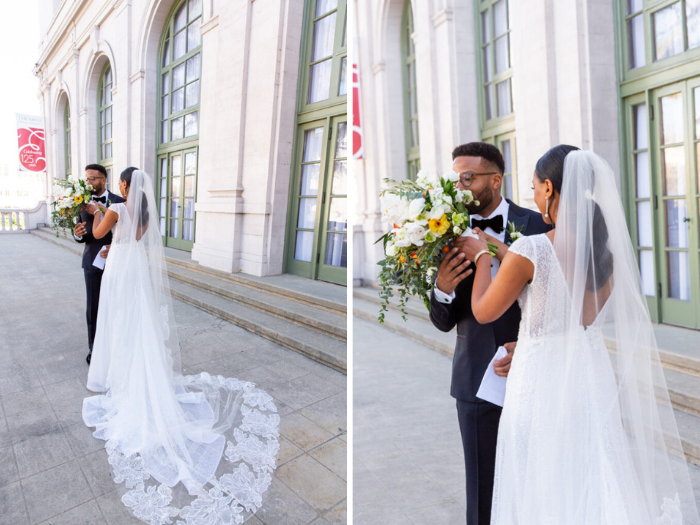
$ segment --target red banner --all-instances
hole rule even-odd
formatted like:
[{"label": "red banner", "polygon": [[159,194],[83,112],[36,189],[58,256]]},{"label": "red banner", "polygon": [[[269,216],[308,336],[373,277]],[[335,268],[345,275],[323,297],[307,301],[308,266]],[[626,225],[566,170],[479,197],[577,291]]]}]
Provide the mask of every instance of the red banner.
[{"label": "red banner", "polygon": [[26,115],[16,114],[19,146],[19,154],[20,170],[34,172],[42,172],[46,171],[45,145],[45,138],[43,118]]},{"label": "red banner", "polygon": [[358,66],[355,62],[352,66],[352,85],[353,107],[352,124],[353,138],[353,158],[358,160],[363,158],[363,145],[360,112],[360,97],[359,74],[359,70]]}]

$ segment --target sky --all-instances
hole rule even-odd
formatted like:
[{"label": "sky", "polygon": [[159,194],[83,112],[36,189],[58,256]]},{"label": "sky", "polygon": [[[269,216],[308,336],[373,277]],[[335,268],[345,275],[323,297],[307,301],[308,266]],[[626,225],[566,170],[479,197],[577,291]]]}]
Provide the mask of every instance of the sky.
[{"label": "sky", "polygon": [[23,0],[21,1],[3,1],[3,23],[0,23],[0,49],[4,50],[0,56],[0,69],[3,81],[0,85],[0,164],[8,164],[11,171],[18,168],[18,146],[15,113],[42,116],[40,101],[37,97],[39,90],[39,81],[31,72],[39,57],[40,24],[38,10],[38,0]]}]

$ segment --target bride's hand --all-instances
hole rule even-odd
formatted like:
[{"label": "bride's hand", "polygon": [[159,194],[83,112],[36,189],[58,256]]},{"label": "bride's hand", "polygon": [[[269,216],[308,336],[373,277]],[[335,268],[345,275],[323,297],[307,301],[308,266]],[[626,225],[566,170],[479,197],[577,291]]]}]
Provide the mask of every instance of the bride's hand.
[{"label": "bride's hand", "polygon": [[91,214],[92,215],[99,209],[98,205],[94,202],[91,202],[87,204],[86,207],[87,212]]},{"label": "bride's hand", "polygon": [[509,353],[501,359],[494,362],[494,369],[496,374],[503,377],[507,377],[510,369],[514,351],[517,344],[517,342],[510,342],[503,345]]}]

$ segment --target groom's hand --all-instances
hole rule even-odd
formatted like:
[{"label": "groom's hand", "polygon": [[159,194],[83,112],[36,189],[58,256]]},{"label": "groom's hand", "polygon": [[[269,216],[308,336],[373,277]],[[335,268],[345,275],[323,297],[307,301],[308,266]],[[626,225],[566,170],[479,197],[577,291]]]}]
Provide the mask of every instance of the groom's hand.
[{"label": "groom's hand", "polygon": [[74,229],[74,233],[77,237],[81,237],[83,236],[87,233],[85,227],[86,223],[84,222],[79,222],[81,223],[77,223]]},{"label": "groom's hand", "polygon": [[459,249],[455,247],[450,250],[441,263],[438,269],[438,274],[436,282],[436,287],[441,291],[448,295],[452,293],[460,282],[473,273],[474,269],[466,269],[471,263]]},{"label": "groom's hand", "polygon": [[505,377],[508,375],[510,368],[513,355],[517,342],[511,342],[503,345],[509,353],[501,359],[494,362],[494,369],[497,375]]},{"label": "groom's hand", "polygon": [[100,253],[100,256],[103,258],[107,258],[111,245],[105,245],[104,250],[103,249]]}]

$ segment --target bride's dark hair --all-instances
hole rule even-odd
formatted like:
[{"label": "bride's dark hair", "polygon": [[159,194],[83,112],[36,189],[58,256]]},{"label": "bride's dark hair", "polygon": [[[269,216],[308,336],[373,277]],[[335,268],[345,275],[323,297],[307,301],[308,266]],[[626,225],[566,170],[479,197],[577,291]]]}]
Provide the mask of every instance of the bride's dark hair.
[{"label": "bride's dark hair", "polygon": [[[599,205],[594,200],[593,229],[593,244],[591,254],[592,259],[589,263],[587,279],[588,283],[587,288],[591,291],[597,291],[607,283],[613,271],[613,257],[607,245],[609,236],[606,223]],[[570,152],[579,150],[578,147],[562,144],[549,149],[538,161],[535,170],[535,174],[542,183],[549,179],[558,195],[561,193],[564,171],[565,158]]]},{"label": "bride's dark hair", "polygon": [[[145,193],[142,193],[142,198],[140,214],[139,226],[143,227],[148,224],[149,217],[148,210],[148,204],[147,199]],[[135,167],[129,167],[124,170],[120,175],[120,179],[126,183],[127,188],[130,188],[132,176],[133,172],[139,169]]]}]

